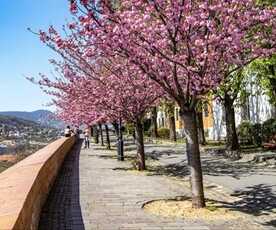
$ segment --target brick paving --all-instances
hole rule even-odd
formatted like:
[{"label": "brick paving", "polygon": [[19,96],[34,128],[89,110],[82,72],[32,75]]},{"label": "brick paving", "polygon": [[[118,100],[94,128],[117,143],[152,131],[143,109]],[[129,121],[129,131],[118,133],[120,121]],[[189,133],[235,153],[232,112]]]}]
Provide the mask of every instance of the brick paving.
[{"label": "brick paving", "polygon": [[[124,171],[114,169],[129,168],[129,163],[125,162],[120,162],[110,157],[112,153],[92,143],[89,149],[83,149],[83,143],[76,144],[70,152],[61,169],[61,171],[45,204],[41,216],[39,229],[74,229],[78,230],[87,229],[98,229],[107,230],[111,229],[126,230],[150,230],[161,229],[165,230],[190,229],[249,229],[246,227],[233,222],[223,222],[217,221],[207,222],[191,219],[173,218],[157,216],[147,213],[142,209],[142,205],[153,200],[174,198],[176,197],[189,196],[189,189],[178,183],[167,176],[163,175],[155,175],[149,176],[149,174]],[[257,225],[255,229],[259,229]]]}]

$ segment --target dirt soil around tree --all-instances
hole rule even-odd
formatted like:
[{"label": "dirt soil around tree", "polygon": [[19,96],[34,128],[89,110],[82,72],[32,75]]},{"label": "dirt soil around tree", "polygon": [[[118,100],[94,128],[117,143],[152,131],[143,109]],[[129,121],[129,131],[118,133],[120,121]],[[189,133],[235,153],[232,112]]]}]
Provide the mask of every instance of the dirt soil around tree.
[{"label": "dirt soil around tree", "polygon": [[220,221],[232,227],[236,226],[238,230],[239,229],[256,229],[261,230],[265,228],[256,223],[253,223],[251,218],[238,212],[226,208],[221,204],[210,200],[206,202],[206,208],[193,209],[191,200],[156,200],[158,201],[153,201],[146,204],[143,207],[145,211],[155,215],[158,215],[166,217],[171,217],[197,220],[203,220],[209,222],[216,221]]}]

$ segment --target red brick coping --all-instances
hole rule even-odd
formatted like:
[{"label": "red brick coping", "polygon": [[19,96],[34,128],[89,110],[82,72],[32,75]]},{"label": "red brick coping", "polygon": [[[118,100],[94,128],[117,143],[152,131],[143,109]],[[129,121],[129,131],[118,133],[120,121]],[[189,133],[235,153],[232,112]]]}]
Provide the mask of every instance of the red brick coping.
[{"label": "red brick coping", "polygon": [[67,154],[75,142],[75,137],[71,136],[70,138],[63,137],[40,150],[1,173],[0,174],[0,229],[27,229],[25,230],[37,229],[39,221],[41,210],[50,190],[52,185]]}]

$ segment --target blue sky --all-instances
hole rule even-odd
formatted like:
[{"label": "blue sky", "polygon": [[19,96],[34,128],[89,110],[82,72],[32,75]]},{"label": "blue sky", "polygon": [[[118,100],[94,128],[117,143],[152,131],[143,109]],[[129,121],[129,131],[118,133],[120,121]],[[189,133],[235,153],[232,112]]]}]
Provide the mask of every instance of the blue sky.
[{"label": "blue sky", "polygon": [[39,40],[39,37],[29,32],[26,28],[31,28],[34,32],[42,29],[46,31],[51,23],[56,29],[61,29],[63,24],[66,24],[65,18],[72,19],[69,10],[69,4],[68,0],[0,0],[0,7],[1,11],[0,16],[0,111],[33,111],[39,109],[46,109],[54,111],[55,107],[47,107],[43,105],[50,101],[51,97],[42,92],[38,85],[33,84],[26,80],[24,76],[30,76],[39,79],[39,73],[49,75],[53,67],[48,60],[52,58],[58,59],[58,55]]}]

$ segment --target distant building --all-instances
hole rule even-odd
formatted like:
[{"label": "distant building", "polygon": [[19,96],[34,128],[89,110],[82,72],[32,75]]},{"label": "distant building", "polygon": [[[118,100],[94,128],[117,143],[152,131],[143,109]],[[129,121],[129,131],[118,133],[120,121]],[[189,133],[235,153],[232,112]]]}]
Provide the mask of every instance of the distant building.
[{"label": "distant building", "polygon": [[4,140],[0,142],[0,146],[1,144],[0,148],[1,147],[15,146],[16,144],[17,143],[13,140]]},{"label": "distant building", "polygon": [[[237,126],[243,121],[247,120],[253,123],[262,123],[270,118],[275,117],[275,107],[269,103],[268,97],[265,95],[259,95],[252,93],[249,97],[246,104],[243,108],[235,108],[235,121]],[[217,103],[215,100],[211,100],[204,105],[203,114],[203,123],[205,131],[205,137],[208,139],[217,140],[226,139],[226,125],[224,109],[222,105]],[[175,122],[177,135],[180,137],[184,137],[184,125],[183,121],[180,116],[179,111],[179,107],[175,105]],[[157,119],[158,127],[169,127],[168,117],[166,116],[165,112],[158,112],[158,117]],[[250,90],[254,92],[254,88]]]}]

